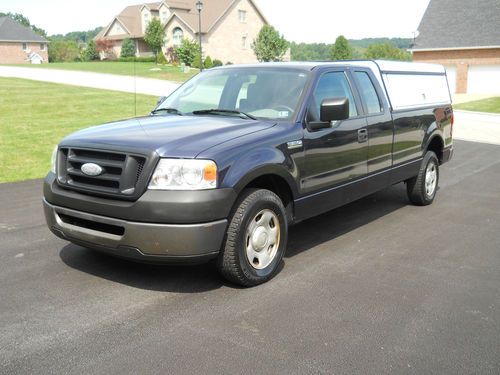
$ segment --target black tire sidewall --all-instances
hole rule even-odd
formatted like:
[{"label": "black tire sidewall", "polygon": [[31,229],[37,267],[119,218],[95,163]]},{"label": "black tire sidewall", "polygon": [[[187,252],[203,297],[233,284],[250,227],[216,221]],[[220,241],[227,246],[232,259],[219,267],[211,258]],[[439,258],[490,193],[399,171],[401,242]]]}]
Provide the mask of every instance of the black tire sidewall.
[{"label": "black tire sidewall", "polygon": [[[428,204],[432,203],[436,195],[438,189],[439,183],[439,163],[437,157],[434,152],[428,151],[424,159],[423,168],[421,172],[422,174],[421,182],[422,186],[421,185],[422,196],[425,202]],[[433,193],[431,196],[427,196],[425,183],[426,172],[428,167],[430,163],[434,163],[436,168],[436,185]]]},{"label": "black tire sidewall", "polygon": [[[238,259],[239,265],[246,278],[260,282],[264,282],[273,276],[282,260],[287,244],[287,223],[285,211],[283,206],[277,197],[273,193],[269,192],[266,196],[252,201],[248,206],[244,213],[240,223],[241,224],[236,239],[236,244],[238,251]],[[249,223],[257,214],[257,213],[265,209],[272,210],[278,218],[280,226],[280,241],[277,252],[272,262],[265,269],[255,269],[248,260],[246,253],[246,234]]]}]

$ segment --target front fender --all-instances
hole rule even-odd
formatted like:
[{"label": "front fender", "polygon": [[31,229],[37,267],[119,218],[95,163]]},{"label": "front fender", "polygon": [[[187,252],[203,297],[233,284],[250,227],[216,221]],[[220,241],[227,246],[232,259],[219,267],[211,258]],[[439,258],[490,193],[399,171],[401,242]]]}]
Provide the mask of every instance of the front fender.
[{"label": "front fender", "polygon": [[266,147],[257,148],[245,154],[240,158],[234,161],[230,166],[223,179],[222,187],[233,187],[237,193],[241,192],[252,180],[264,175],[276,175],[284,179],[288,184],[295,198],[298,194],[297,182],[298,178],[298,170],[292,158],[288,157],[280,150],[276,148]]}]

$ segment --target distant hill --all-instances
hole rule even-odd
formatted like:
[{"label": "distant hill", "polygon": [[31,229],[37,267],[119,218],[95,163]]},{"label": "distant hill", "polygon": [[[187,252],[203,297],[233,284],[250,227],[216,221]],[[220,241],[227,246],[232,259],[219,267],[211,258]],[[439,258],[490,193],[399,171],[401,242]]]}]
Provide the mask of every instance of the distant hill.
[{"label": "distant hill", "polygon": [[[317,43],[299,43],[291,42],[291,59],[294,61],[320,61],[329,60],[333,44]],[[386,43],[390,43],[401,49],[408,49],[413,41],[411,38],[374,38],[354,39],[350,39],[349,43],[353,50],[353,58],[358,59],[363,58],[367,47],[374,44]]]},{"label": "distant hill", "polygon": [[96,36],[102,29],[102,27],[98,27],[92,30],[84,31],[78,31],[70,32],[66,34],[60,34],[52,35],[48,38],[53,41],[57,41],[61,40],[68,41],[73,41],[79,44],[86,44]]}]

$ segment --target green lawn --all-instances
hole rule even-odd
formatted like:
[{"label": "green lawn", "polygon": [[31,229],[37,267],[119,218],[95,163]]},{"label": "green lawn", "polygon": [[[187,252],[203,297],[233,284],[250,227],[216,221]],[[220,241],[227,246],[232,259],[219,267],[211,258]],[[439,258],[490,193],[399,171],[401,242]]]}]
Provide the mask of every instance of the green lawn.
[{"label": "green lawn", "polygon": [[481,112],[500,113],[500,97],[493,97],[491,98],[458,104],[453,106],[456,109]]},{"label": "green lawn", "polygon": [[181,72],[180,67],[174,67],[170,65],[156,65],[155,63],[137,62],[128,62],[106,61],[98,62],[79,62],[57,63],[53,63],[37,65],[15,65],[19,66],[32,68],[57,69],[80,71],[126,75],[134,75],[135,68],[135,75],[142,77],[151,78],[162,79],[179,82],[183,82],[195,75],[199,70],[191,70],[189,74]]},{"label": "green lawn", "polygon": [[[50,168],[50,159],[53,148],[63,137],[76,130],[90,126],[120,119],[133,117],[135,113],[134,95],[132,94],[47,83],[11,78],[0,78],[0,182],[15,181],[43,177]],[[157,98],[151,96],[137,95],[137,115],[147,114],[155,106]]]}]

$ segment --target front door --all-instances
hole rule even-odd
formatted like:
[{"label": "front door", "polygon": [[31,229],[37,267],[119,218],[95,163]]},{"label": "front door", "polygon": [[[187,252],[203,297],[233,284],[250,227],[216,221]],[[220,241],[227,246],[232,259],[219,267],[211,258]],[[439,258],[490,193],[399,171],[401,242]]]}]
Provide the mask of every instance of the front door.
[{"label": "front door", "polygon": [[344,97],[349,100],[350,114],[348,119],[334,122],[328,128],[315,131],[308,130],[306,125],[304,137],[305,161],[306,167],[302,176],[302,189],[305,194],[344,184],[367,175],[368,138],[366,118],[362,115],[362,111],[359,100],[355,100],[351,84],[345,71],[341,70],[331,70],[322,74],[318,80],[311,96],[305,122],[314,121],[319,121],[320,106],[322,101],[327,98]]}]

